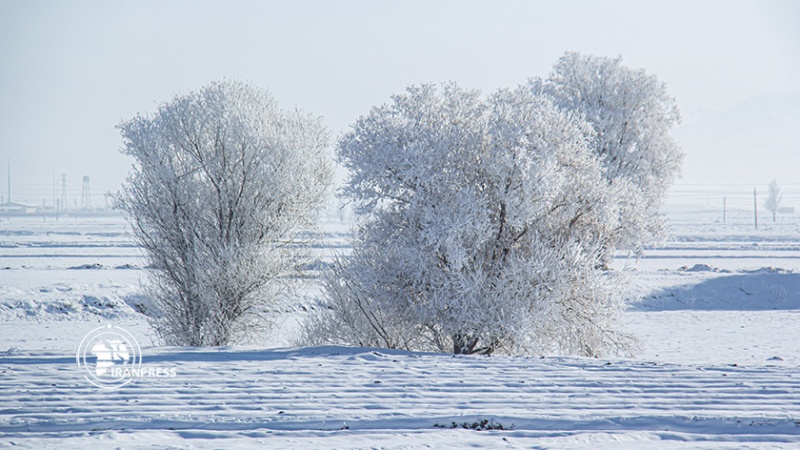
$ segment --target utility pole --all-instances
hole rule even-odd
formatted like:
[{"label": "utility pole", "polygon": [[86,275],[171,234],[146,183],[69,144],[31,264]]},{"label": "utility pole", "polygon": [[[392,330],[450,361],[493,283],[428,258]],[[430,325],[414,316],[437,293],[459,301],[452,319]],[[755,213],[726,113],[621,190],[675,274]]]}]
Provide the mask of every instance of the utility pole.
[{"label": "utility pole", "polygon": [[753,194],[754,214],[754,218],[755,230],[758,230],[758,225],[757,204],[757,191],[758,190],[754,189]]},{"label": "utility pole", "polygon": [[11,199],[11,178],[10,159],[8,162],[8,192],[7,197],[9,205],[10,207]]},{"label": "utility pole", "polygon": [[63,173],[61,175],[61,206],[66,212],[67,206],[67,175]]},{"label": "utility pole", "polygon": [[58,220],[59,209],[58,205],[57,188],[56,176],[57,175],[53,174],[53,205],[56,223]]},{"label": "utility pole", "polygon": [[723,196],[723,223],[726,223],[726,197]]}]

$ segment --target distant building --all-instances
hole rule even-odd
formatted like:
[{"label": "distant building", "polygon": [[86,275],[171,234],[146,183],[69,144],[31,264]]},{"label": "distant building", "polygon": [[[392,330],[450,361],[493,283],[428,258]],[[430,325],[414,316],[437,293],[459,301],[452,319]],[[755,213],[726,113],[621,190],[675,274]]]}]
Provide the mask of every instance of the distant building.
[{"label": "distant building", "polygon": [[41,212],[39,207],[12,202],[7,202],[0,204],[0,214],[7,215],[32,215]]}]

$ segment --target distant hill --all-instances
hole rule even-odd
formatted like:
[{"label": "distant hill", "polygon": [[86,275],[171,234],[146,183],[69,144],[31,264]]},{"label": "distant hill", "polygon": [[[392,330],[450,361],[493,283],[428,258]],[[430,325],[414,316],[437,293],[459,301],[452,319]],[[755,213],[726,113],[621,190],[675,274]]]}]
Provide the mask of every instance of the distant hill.
[{"label": "distant hill", "polygon": [[686,153],[683,176],[679,183],[702,183],[725,184],[754,183],[765,185],[775,177],[780,183],[800,183],[800,94],[750,97],[735,107],[725,112],[717,112],[706,109],[683,111],[684,121],[675,131],[674,135]]}]

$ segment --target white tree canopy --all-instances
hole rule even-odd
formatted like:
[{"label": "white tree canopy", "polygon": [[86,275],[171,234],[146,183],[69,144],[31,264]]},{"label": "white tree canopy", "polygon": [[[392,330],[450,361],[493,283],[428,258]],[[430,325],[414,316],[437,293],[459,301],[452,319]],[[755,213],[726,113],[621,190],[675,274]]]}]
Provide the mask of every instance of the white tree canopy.
[{"label": "white tree canopy", "polygon": [[312,341],[473,353],[551,351],[597,355],[621,342],[614,326],[621,302],[609,285],[610,275],[598,271],[599,247],[590,243],[619,225],[601,163],[590,147],[595,131],[578,115],[560,110],[546,97],[532,94],[530,89],[501,90],[484,100],[477,91],[465,90],[451,83],[438,88],[433,85],[415,86],[360,119],[339,143],[339,159],[352,175],[344,190],[366,218],[356,237],[352,256],[340,261],[326,285],[331,311],[317,317],[306,330]]},{"label": "white tree canopy", "polygon": [[241,82],[216,82],[204,88],[161,105],[153,116],[137,116],[119,126],[124,140],[123,152],[136,160],[122,193],[117,198],[117,206],[127,214],[133,226],[135,239],[145,249],[152,268],[149,292],[156,306],[156,329],[167,343],[189,345],[223,345],[242,337],[255,322],[252,318],[258,315],[280,284],[275,282],[296,264],[288,245],[300,230],[311,225],[331,178],[331,168],[325,150],[329,135],[320,119],[298,111],[283,112],[267,92]]},{"label": "white tree canopy", "polygon": [[671,135],[671,130],[681,119],[674,99],[668,93],[666,84],[653,75],[641,70],[632,69],[623,65],[621,58],[611,58],[567,52],[557,63],[547,80],[533,79],[529,84],[533,92],[548,94],[560,108],[580,114],[596,130],[591,148],[601,157],[608,183],[618,185],[620,212],[624,216],[616,233],[608,238],[606,244],[610,249],[621,248],[639,250],[644,241],[659,234],[663,225],[658,213],[668,189],[680,172],[683,154]]},{"label": "white tree canopy", "polygon": [[768,195],[766,200],[764,206],[767,210],[771,212],[773,221],[774,222],[776,221],[777,213],[780,207],[783,197],[781,193],[781,187],[774,178],[768,186]]}]

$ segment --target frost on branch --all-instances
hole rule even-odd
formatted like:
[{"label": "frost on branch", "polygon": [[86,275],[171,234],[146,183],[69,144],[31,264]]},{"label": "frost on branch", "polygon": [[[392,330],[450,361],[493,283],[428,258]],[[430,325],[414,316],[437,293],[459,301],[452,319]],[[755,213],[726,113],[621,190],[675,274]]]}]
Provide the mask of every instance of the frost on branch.
[{"label": "frost on branch", "polygon": [[665,84],[654,75],[623,66],[620,58],[611,58],[568,52],[557,62],[551,75],[546,80],[534,79],[528,84],[533,92],[547,94],[563,110],[580,114],[595,130],[591,145],[592,149],[601,159],[608,184],[616,187],[620,216],[619,227],[604,238],[604,264],[612,256],[614,249],[632,250],[638,253],[644,243],[662,234],[664,225],[663,220],[658,214],[667,191],[680,172],[683,154],[669,132],[680,120],[678,109]]},{"label": "frost on branch", "polygon": [[620,226],[617,204],[611,201],[619,192],[607,184],[604,169],[592,146],[595,131],[578,115],[558,109],[547,97],[533,94],[529,88],[499,91],[485,100],[477,93],[448,83],[440,88],[432,85],[413,87],[360,119],[338,145],[339,157],[352,176],[342,192],[355,202],[365,219],[357,233],[352,255],[339,261],[326,280],[329,309],[311,319],[304,331],[309,342],[487,354],[494,352],[518,353],[549,352],[596,355],[620,349],[624,340],[616,330],[622,300],[612,285],[615,276],[599,269],[603,247],[596,244]]},{"label": "frost on branch", "polygon": [[777,213],[780,207],[781,202],[783,199],[781,192],[781,187],[774,178],[768,186],[768,195],[766,200],[764,206],[767,210],[771,212],[773,222],[777,221],[776,220]]},{"label": "frost on branch", "polygon": [[162,105],[153,116],[138,116],[119,126],[124,140],[123,153],[135,158],[135,165],[115,203],[129,217],[136,241],[143,247],[152,268],[146,288],[156,307],[154,328],[167,344],[197,346],[227,344],[244,338],[264,321],[265,308],[285,286],[280,280],[300,262],[291,244],[299,230],[312,224],[332,173],[324,150],[329,136],[320,119],[296,111],[284,112],[266,92],[239,82],[218,82]]}]

